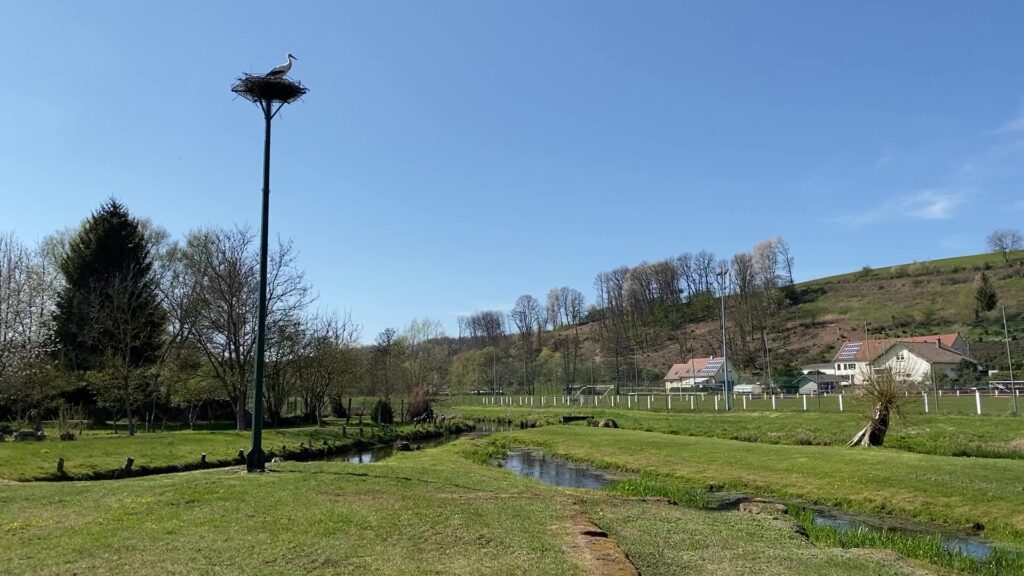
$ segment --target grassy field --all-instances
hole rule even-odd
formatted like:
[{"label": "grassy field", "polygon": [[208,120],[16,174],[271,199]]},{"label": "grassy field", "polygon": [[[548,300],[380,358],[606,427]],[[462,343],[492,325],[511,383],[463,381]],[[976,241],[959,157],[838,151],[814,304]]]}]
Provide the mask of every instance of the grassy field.
[{"label": "grassy field", "polygon": [[977,522],[986,526],[985,535],[1024,545],[1024,488],[1019,481],[1024,475],[1024,462],[1017,460],[960,458],[915,454],[889,449],[851,449],[822,446],[797,446],[756,444],[709,438],[686,437],[635,431],[573,426],[551,426],[495,436],[491,440],[498,450],[507,445],[537,446],[555,454],[609,468],[664,474],[697,486],[715,485],[724,490],[783,497],[873,513],[892,514],[964,529]]},{"label": "grassy field", "polygon": [[[587,414],[597,419],[612,418],[623,428],[680,435],[711,437],[761,443],[807,445],[843,445],[865,424],[866,416],[853,411],[841,413],[779,411],[775,412],[735,411],[730,413],[718,412],[671,413],[641,410],[589,408],[535,408],[512,406],[458,406],[449,410],[470,419],[525,421],[541,425],[557,423],[562,414]],[[910,415],[893,423],[885,445],[890,448],[934,455],[1024,458],[1024,418],[935,415]]]},{"label": "grassy field", "polygon": [[[206,453],[208,462],[231,463],[240,448],[247,451],[251,443],[249,431],[219,430],[215,431],[189,431],[139,434],[133,437],[99,432],[87,433],[75,441],[63,442],[52,439],[40,442],[0,442],[0,479],[15,480],[29,480],[46,478],[54,474],[58,458],[65,458],[65,473],[72,478],[84,477],[92,473],[120,469],[128,456],[134,458],[136,468],[188,465],[198,463],[201,453]],[[280,452],[282,445],[293,451],[301,444],[319,446],[326,442],[340,448],[359,442],[358,427],[350,426],[344,431],[340,425],[319,428],[313,427],[264,430],[263,442],[264,450]],[[409,432],[413,427],[404,425],[388,434]],[[368,440],[375,429],[368,426],[365,430]],[[389,436],[379,440],[384,443],[390,440]]]},{"label": "grassy field", "polygon": [[233,468],[106,482],[0,484],[0,563],[6,574],[233,574],[409,574],[582,575],[592,573],[568,529],[572,518],[583,513],[614,537],[645,576],[688,574],[857,575],[924,574],[923,566],[884,552],[818,547],[795,535],[790,525],[770,519],[631,500],[607,493],[547,487],[459,456],[468,440],[446,447],[399,455],[378,464],[360,466],[339,462],[277,464],[265,475],[246,475]]}]

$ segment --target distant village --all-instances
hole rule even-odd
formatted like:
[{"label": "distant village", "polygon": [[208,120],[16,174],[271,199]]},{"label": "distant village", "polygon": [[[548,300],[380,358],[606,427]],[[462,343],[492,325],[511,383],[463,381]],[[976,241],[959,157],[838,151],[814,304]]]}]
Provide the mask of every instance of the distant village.
[{"label": "distant village", "polygon": [[[776,381],[764,376],[760,380],[740,371],[726,358],[718,356],[695,358],[673,365],[664,377],[666,394],[721,389],[727,382],[730,389],[739,394],[792,393],[807,395],[834,393],[862,383],[874,373],[885,370],[900,380],[938,387],[965,387],[973,385],[982,366],[971,357],[969,343],[958,333],[949,333],[875,340],[847,341],[842,344],[830,362],[802,366],[800,377]],[[1010,383],[991,379],[989,386],[1006,389]]]}]

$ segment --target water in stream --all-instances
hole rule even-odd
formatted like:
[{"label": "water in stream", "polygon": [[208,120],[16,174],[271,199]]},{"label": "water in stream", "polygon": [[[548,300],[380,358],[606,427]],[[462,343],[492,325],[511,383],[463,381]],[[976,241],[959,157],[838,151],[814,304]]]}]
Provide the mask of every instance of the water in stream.
[{"label": "water in stream", "polygon": [[[486,436],[494,433],[512,430],[511,426],[504,424],[498,424],[486,422],[479,422],[474,425],[474,430],[465,433],[444,436],[411,443],[417,449],[423,449],[435,447],[448,443],[463,436],[476,437]],[[343,460],[353,464],[367,464],[381,461],[393,455],[396,451],[394,445],[385,445],[375,446],[358,451],[338,456],[333,460]]]},{"label": "water in stream", "polygon": [[546,456],[543,452],[535,450],[517,450],[508,452],[507,456],[500,462],[501,467],[520,475],[530,477],[547,484],[568,487],[599,489],[608,485],[613,479],[593,467],[567,461],[562,459]]},{"label": "water in stream", "polygon": [[[854,515],[831,509],[811,508],[815,524],[831,526],[843,532],[864,529],[877,531],[886,530],[901,532],[907,534],[940,535],[943,547],[951,551],[959,552],[980,560],[987,558],[992,552],[991,545],[979,539],[966,535],[950,533],[938,528],[900,519]],[[615,479],[596,468],[545,455],[541,450],[510,450],[505,458],[496,464],[521,476],[527,476],[548,484],[567,487],[602,489]],[[719,510],[732,510],[739,506],[740,502],[751,500],[751,495],[719,493],[711,494],[720,501]]]},{"label": "water in stream", "polygon": [[944,532],[937,529],[919,525],[904,520],[861,516],[848,514],[833,510],[813,510],[813,522],[818,525],[830,526],[841,532],[850,532],[862,529],[878,531],[885,530],[913,535],[940,535],[942,547],[950,551],[958,552],[979,560],[987,558],[992,552],[991,544],[969,536]]}]

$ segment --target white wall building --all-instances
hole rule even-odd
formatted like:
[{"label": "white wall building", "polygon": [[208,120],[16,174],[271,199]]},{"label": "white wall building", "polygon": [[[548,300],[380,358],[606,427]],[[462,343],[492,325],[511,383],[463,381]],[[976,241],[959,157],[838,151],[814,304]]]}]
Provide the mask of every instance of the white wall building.
[{"label": "white wall building", "polygon": [[951,378],[957,376],[959,364],[965,360],[974,364],[973,360],[953,350],[945,348],[939,343],[932,344],[907,342],[900,342],[893,345],[879,356],[872,364],[874,370],[891,370],[898,378],[920,382],[929,382],[933,376],[943,375]]},{"label": "white wall building", "polygon": [[721,357],[693,358],[686,362],[673,365],[664,378],[666,392],[671,393],[691,390],[702,386],[709,387],[722,387],[725,382],[726,366],[728,370],[730,388],[738,383],[740,375],[733,365]]},{"label": "white wall building", "polygon": [[969,349],[966,342],[959,333],[951,333],[894,339],[859,341],[848,341],[843,344],[833,359],[834,374],[853,384],[858,384],[862,383],[873,367],[876,360],[896,343],[920,344],[927,343],[934,347],[941,348],[964,357],[968,357]]}]

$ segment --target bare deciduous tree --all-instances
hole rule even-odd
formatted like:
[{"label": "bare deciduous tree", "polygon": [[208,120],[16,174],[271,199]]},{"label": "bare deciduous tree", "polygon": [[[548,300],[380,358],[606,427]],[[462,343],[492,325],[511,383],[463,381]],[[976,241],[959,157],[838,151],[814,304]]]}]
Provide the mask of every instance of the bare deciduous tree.
[{"label": "bare deciduous tree", "polygon": [[91,296],[89,309],[92,331],[86,335],[86,339],[95,341],[97,346],[105,351],[102,369],[90,376],[91,386],[97,393],[99,401],[117,411],[123,410],[127,417],[129,435],[136,434],[135,415],[138,408],[151,394],[153,380],[150,372],[161,350],[154,349],[153,342],[162,340],[166,317],[165,311],[159,306],[154,279],[141,271],[129,269],[97,284]]},{"label": "bare deciduous tree", "polygon": [[1022,246],[1022,237],[1020,231],[1013,229],[1000,229],[992,232],[987,238],[988,247],[994,252],[1000,253],[1007,264],[1013,252],[1021,250]]},{"label": "bare deciduous tree", "polygon": [[[189,338],[204,353],[213,376],[235,408],[237,429],[245,429],[247,422],[246,410],[252,384],[256,335],[258,296],[259,256],[253,233],[245,227],[226,230],[213,229],[194,231],[187,237],[183,256],[185,264],[194,284],[194,300],[189,307],[188,328]],[[277,248],[268,255],[267,321],[268,333],[273,333],[276,325],[290,321],[299,315],[312,300],[310,288],[296,264],[296,256],[291,244],[279,242]]]},{"label": "bare deciduous tree", "polygon": [[28,419],[29,412],[39,408],[55,392],[49,355],[51,345],[47,337],[56,291],[60,276],[54,260],[46,258],[45,243],[35,250],[24,245],[11,234],[0,234],[0,401],[13,409],[17,418],[23,420]]},{"label": "bare deciduous tree", "polygon": [[330,313],[316,316],[308,321],[303,357],[299,364],[300,380],[299,389],[309,417],[315,419],[317,426],[321,426],[323,416],[328,410],[332,400],[340,398],[345,388],[353,385],[359,374],[361,357],[357,350],[360,328],[347,314]]},{"label": "bare deciduous tree", "polygon": [[386,328],[377,335],[373,346],[370,366],[371,374],[371,381],[374,385],[374,389],[379,398],[389,401],[398,386],[398,372],[401,366],[401,357],[403,353],[403,345],[399,338],[396,330],[392,328]]},{"label": "bare deciduous tree", "polygon": [[432,395],[446,378],[447,352],[444,346],[445,332],[440,321],[430,318],[415,319],[406,327],[401,336],[405,348],[406,364],[406,372],[409,378],[410,389],[417,389],[423,385]]},{"label": "bare deciduous tree", "polygon": [[[518,331],[520,339],[520,353],[522,360],[524,386],[528,394],[533,394],[533,371],[531,365],[536,353],[534,331],[535,327],[543,326],[544,310],[537,299],[530,295],[521,295],[517,300],[512,310],[509,314],[509,318]],[[558,298],[556,297],[556,309]]]}]

